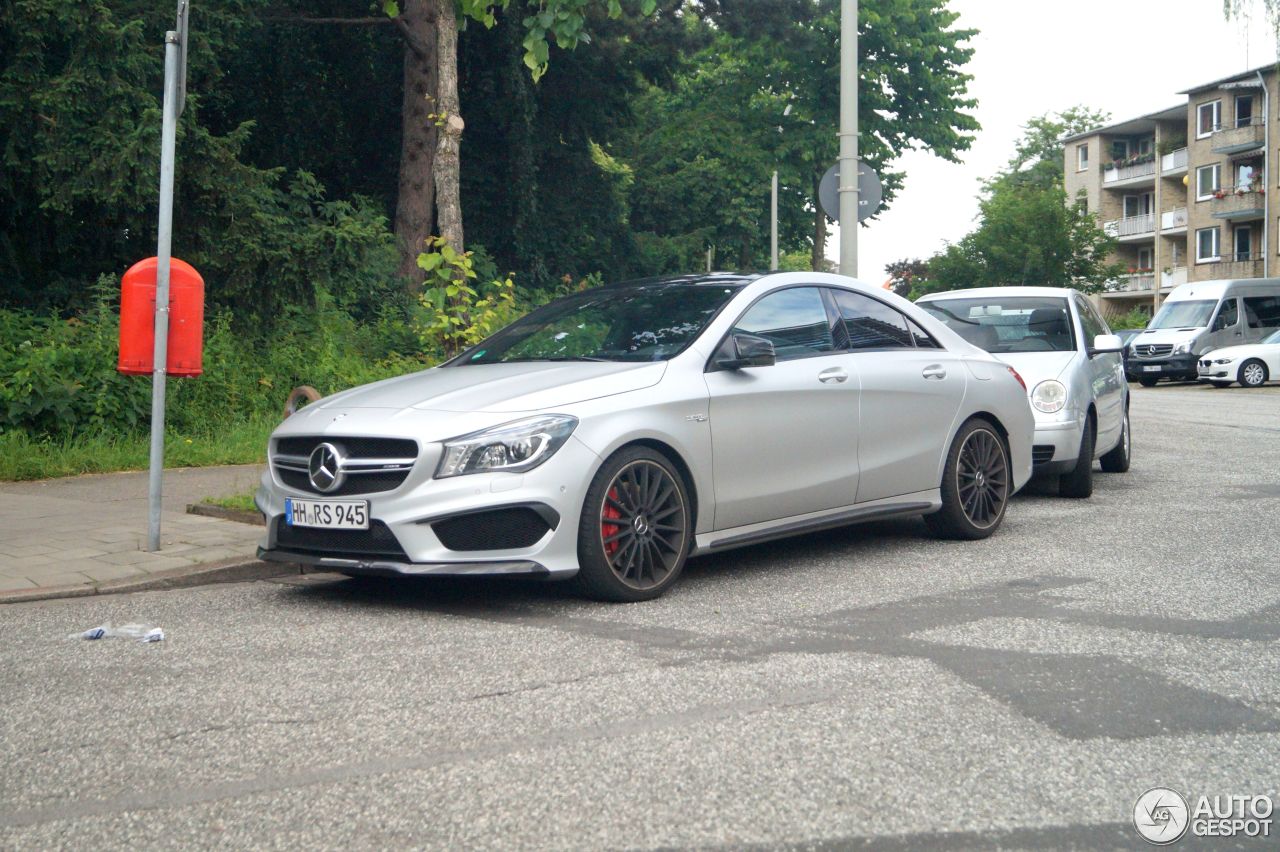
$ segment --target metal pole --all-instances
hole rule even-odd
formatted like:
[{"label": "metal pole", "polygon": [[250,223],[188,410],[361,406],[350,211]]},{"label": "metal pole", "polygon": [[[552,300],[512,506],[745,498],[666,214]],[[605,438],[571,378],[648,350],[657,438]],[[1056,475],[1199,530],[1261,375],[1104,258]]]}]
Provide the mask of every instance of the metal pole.
[{"label": "metal pole", "polygon": [[770,270],[777,270],[779,266],[778,243],[778,173],[775,169],[772,174],[771,189],[771,261]]},{"label": "metal pole", "polygon": [[178,32],[168,31],[165,37],[165,64],[157,253],[158,257],[154,333],[152,410],[149,478],[148,551],[158,551],[160,546],[167,354],[170,309],[169,302],[178,87],[179,81],[180,42]]},{"label": "metal pole", "polygon": [[858,212],[858,147],[857,40],[858,0],[841,0],[839,158],[840,274],[856,277],[858,270],[857,248]]}]

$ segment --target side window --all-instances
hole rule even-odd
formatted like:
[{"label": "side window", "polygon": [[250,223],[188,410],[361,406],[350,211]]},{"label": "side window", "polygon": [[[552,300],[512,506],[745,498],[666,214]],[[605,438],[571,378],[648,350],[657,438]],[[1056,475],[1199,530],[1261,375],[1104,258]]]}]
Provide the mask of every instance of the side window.
[{"label": "side window", "polygon": [[770,340],[775,348],[777,360],[786,360],[833,352],[835,347],[826,309],[819,289],[810,287],[783,290],[767,295],[749,309],[734,327],[733,331],[750,333]]},{"label": "side window", "polygon": [[1094,338],[1098,335],[1108,333],[1105,323],[1098,317],[1091,304],[1083,298],[1076,298],[1076,306],[1079,313],[1086,338],[1086,346],[1092,347]]},{"label": "side window", "polygon": [[1247,319],[1251,328],[1280,328],[1280,296],[1268,296],[1266,297],[1248,297],[1244,298]]},{"label": "side window", "polygon": [[907,327],[907,318],[896,310],[872,298],[845,290],[833,290],[833,296],[848,336],[848,346],[849,350],[896,348],[914,348],[913,334]]},{"label": "side window", "polygon": [[1212,330],[1219,330],[1233,327],[1238,323],[1239,315],[1238,304],[1237,299],[1231,298],[1221,303],[1218,313],[1212,325]]},{"label": "side window", "polygon": [[932,337],[911,319],[907,317],[907,324],[913,338],[917,347],[922,348],[943,348]]}]

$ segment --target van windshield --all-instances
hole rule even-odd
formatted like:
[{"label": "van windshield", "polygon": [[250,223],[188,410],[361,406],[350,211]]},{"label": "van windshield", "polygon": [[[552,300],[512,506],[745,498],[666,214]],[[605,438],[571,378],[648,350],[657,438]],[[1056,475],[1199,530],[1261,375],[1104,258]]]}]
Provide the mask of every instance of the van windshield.
[{"label": "van windshield", "polygon": [[1166,302],[1147,327],[1148,330],[1183,328],[1200,328],[1206,326],[1217,302],[1213,300]]}]

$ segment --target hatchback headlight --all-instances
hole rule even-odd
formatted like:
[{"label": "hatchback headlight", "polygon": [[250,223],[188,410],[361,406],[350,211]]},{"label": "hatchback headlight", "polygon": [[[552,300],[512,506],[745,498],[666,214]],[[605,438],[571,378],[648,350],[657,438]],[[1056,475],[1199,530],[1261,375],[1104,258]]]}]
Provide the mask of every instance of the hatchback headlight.
[{"label": "hatchback headlight", "polygon": [[1039,383],[1031,393],[1031,402],[1036,409],[1045,413],[1056,413],[1063,408],[1066,398],[1066,388],[1062,383],[1056,380],[1047,380]]},{"label": "hatchback headlight", "polygon": [[522,472],[535,468],[555,453],[571,435],[579,421],[570,415],[546,415],[520,420],[450,439],[444,442],[444,450],[435,474],[436,478],[486,472]]}]

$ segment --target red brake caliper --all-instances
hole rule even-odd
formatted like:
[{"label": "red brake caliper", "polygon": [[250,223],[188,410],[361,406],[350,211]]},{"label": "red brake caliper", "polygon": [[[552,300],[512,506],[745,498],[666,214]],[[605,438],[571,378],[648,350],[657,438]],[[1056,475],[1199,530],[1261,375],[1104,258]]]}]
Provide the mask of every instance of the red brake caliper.
[{"label": "red brake caliper", "polygon": [[[617,533],[621,528],[620,524],[611,522],[621,518],[621,514],[613,504],[606,501],[602,514],[601,527],[602,540],[606,540],[611,536]],[[619,539],[605,542],[604,548],[607,555],[611,557],[616,553],[620,545]],[[619,497],[616,488],[611,488],[608,494],[609,499],[617,501]]]}]

